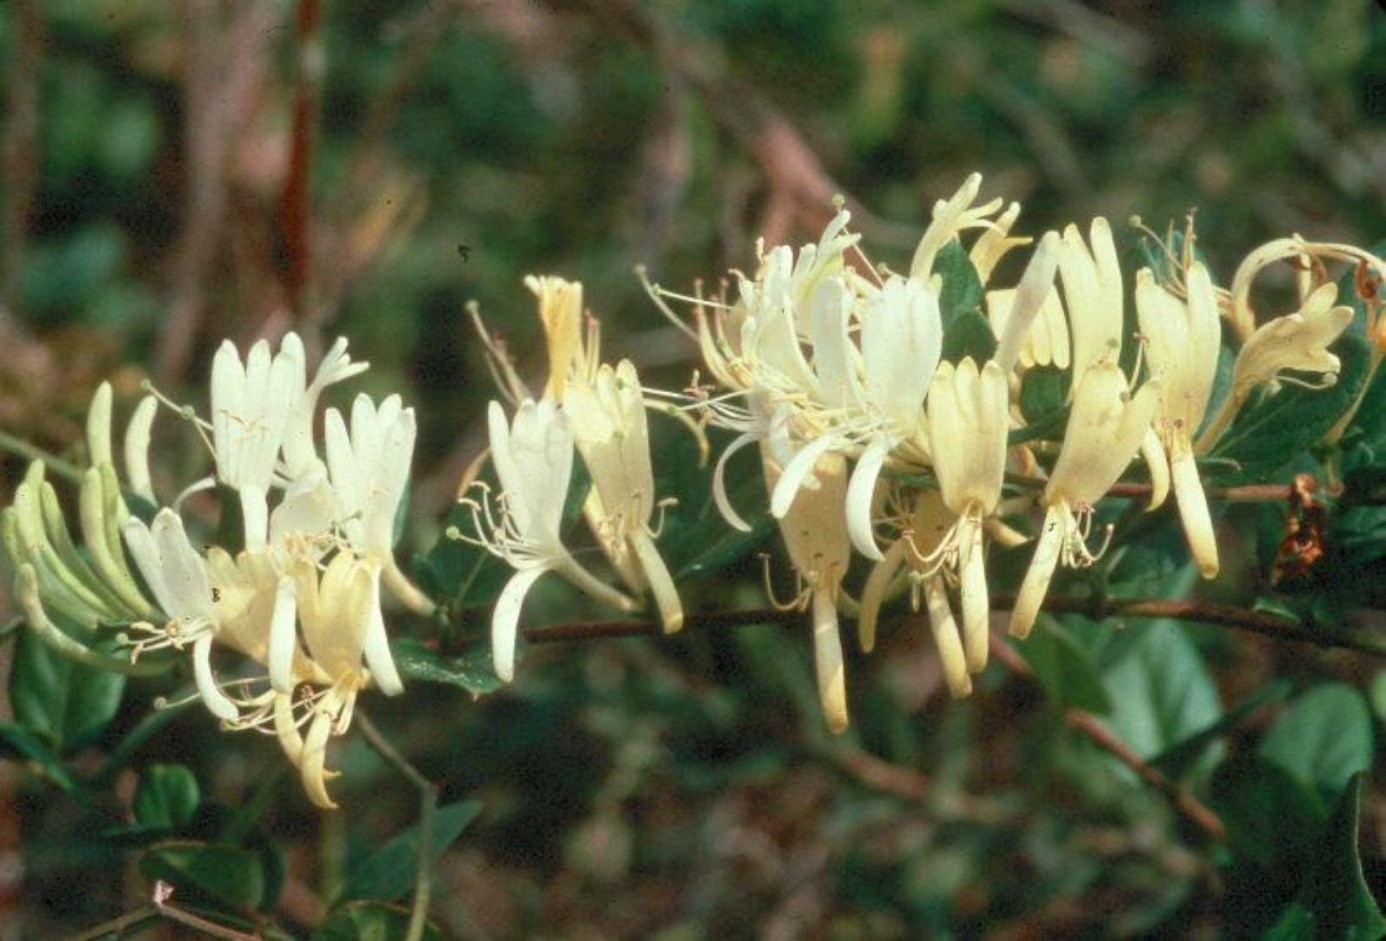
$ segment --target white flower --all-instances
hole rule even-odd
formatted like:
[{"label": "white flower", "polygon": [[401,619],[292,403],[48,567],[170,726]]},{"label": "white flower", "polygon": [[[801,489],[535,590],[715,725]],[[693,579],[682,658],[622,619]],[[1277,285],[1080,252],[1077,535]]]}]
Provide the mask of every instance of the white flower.
[{"label": "white flower", "polygon": [[314,420],[320,394],[329,386],[350,378],[367,370],[370,364],[364,362],[354,363],[347,352],[348,340],[344,337],[338,338],[319,365],[312,382],[306,386],[306,359],[301,340],[291,331],[282,339],[280,356],[287,358],[292,365],[293,378],[290,383],[295,392],[289,403],[282,447],[283,475],[292,480],[308,472],[318,459],[314,441]]},{"label": "white flower", "polygon": [[550,400],[521,402],[512,423],[508,423],[499,402],[490,403],[488,414],[491,456],[503,494],[495,503],[483,492],[481,500],[464,499],[473,511],[476,535],[463,537],[483,546],[516,569],[496,603],[492,618],[492,641],[496,672],[505,681],[512,680],[520,609],[530,588],[545,573],[556,572],[595,598],[627,611],[635,608],[633,601],[588,573],[563,546],[559,532],[574,459],[572,430],[567,416]]},{"label": "white flower", "polygon": [[1213,284],[1203,264],[1190,261],[1183,284],[1184,299],[1158,284],[1149,269],[1138,271],[1135,295],[1137,311],[1151,373],[1160,382],[1161,394],[1155,422],[1160,444],[1168,458],[1156,457],[1155,468],[1167,460],[1188,544],[1204,578],[1213,578],[1218,572],[1218,556],[1209,511],[1195,463],[1192,436],[1203,420],[1212,390],[1220,348],[1220,327]]},{"label": "white flower", "polygon": [[211,398],[213,441],[219,480],[238,491],[245,525],[247,547],[263,546],[267,537],[268,515],[267,494],[273,480],[292,404],[302,389],[302,350],[294,341],[272,358],[266,340],[255,343],[243,364],[233,343],[225,340],[213,359]]},{"label": "white flower", "polygon": [[[402,407],[399,395],[388,396],[377,408],[367,395],[359,395],[353,402],[350,433],[339,411],[329,408],[324,422],[328,469],[336,496],[339,529],[357,553],[375,562],[377,572],[395,595],[417,613],[430,614],[434,605],[402,573],[393,557],[394,531],[407,483],[416,435],[415,410]],[[383,691],[392,696],[402,688],[390,657],[382,622],[367,638],[367,659]]]},{"label": "white flower", "polygon": [[936,294],[921,282],[893,277],[887,280],[879,293],[868,300],[861,314],[860,339],[866,409],[877,425],[866,435],[867,442],[858,459],[848,487],[846,511],[848,530],[855,548],[869,558],[879,560],[882,556],[876,544],[870,515],[875,486],[882,466],[897,447],[918,432],[923,414],[923,401],[938,364],[942,347],[942,330]]}]

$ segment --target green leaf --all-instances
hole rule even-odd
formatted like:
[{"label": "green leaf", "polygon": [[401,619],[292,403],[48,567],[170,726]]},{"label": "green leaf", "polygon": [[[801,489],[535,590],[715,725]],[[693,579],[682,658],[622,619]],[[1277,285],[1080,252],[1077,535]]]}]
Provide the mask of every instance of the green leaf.
[{"label": "green leaf", "polygon": [[[1108,718],[1110,728],[1144,758],[1151,758],[1168,750],[1216,722],[1222,711],[1216,690],[1195,647],[1177,623],[1170,620],[1156,620],[1132,629],[1133,639],[1106,672],[1105,683],[1113,707]],[[1209,756],[1204,765],[1210,765],[1216,756]]]},{"label": "green leaf", "polygon": [[1212,456],[1237,461],[1242,467],[1239,480],[1267,480],[1298,455],[1318,442],[1354,402],[1369,377],[1371,345],[1355,334],[1346,333],[1329,348],[1341,359],[1341,370],[1335,385],[1324,389],[1312,389],[1284,383],[1274,394],[1264,392],[1247,404],[1212,450]]},{"label": "green leaf", "polygon": [[23,631],[18,638],[9,686],[9,693],[15,716],[21,725],[34,735],[44,740],[58,753],[89,743],[99,735],[114,716],[123,693],[125,677],[119,674],[86,667],[62,657],[29,631]]},{"label": "green leaf", "polygon": [[178,893],[189,899],[238,912],[248,912],[258,908],[265,895],[265,880],[259,854],[250,850],[196,841],[165,841],[150,848],[140,859],[139,868],[142,875],[151,882],[162,880],[172,885]]},{"label": "green leaf", "polygon": [[1070,371],[1050,366],[1037,366],[1026,371],[1022,382],[1019,400],[1019,407],[1026,422],[1025,426],[1013,431],[1007,440],[1013,445],[1038,438],[1055,439],[1062,437],[1067,424],[1068,410],[1066,402],[1070,383]]},{"label": "green leaf", "polygon": [[[334,908],[322,925],[311,936],[309,941],[405,941],[410,914],[406,908],[374,902],[350,902]],[[423,934],[424,941],[441,941],[441,934],[431,925],[426,924]]]},{"label": "green leaf", "polygon": [[483,694],[492,692],[504,685],[495,673],[490,645],[482,645],[458,657],[447,657],[429,648],[417,638],[403,637],[391,641],[391,650],[396,666],[402,675],[410,679],[456,686],[475,694]]},{"label": "green leaf", "polygon": [[989,324],[983,315],[975,311],[959,315],[946,329],[941,357],[946,361],[956,363],[969,356],[980,365],[993,356],[998,344]]},{"label": "green leaf", "polygon": [[932,273],[940,274],[942,281],[939,300],[940,313],[945,336],[953,330],[957,320],[965,315],[979,312],[983,298],[983,287],[966,251],[958,241],[952,240],[936,253]]},{"label": "green leaf", "polygon": [[[407,894],[414,886],[418,857],[419,830],[415,827],[397,836],[365,858],[350,872],[339,899],[371,899],[393,901]],[[481,802],[474,800],[467,800],[440,808],[435,815],[430,847],[432,861],[436,861],[446,851],[481,810]]]},{"label": "green leaf", "polygon": [[731,441],[729,436],[715,431],[710,433],[713,454],[707,465],[700,465],[697,444],[686,429],[672,421],[651,422],[651,446],[655,461],[657,497],[677,496],[678,502],[665,510],[657,547],[677,582],[691,576],[724,569],[745,558],[765,543],[774,529],[774,521],[767,511],[768,501],[757,447],[749,447],[733,458],[725,478],[729,503],[746,517],[752,528],[748,534],[731,528],[716,507],[711,482],[717,452]]},{"label": "green leaf", "polygon": [[1374,677],[1370,686],[1369,695],[1372,711],[1379,722],[1386,723],[1386,670],[1380,670]]},{"label": "green leaf", "polygon": [[140,778],[133,802],[133,809],[136,820],[141,826],[174,830],[185,826],[192,820],[200,802],[200,791],[195,777],[187,767],[180,764],[155,764],[145,769]]},{"label": "green leaf", "polygon": [[[1327,815],[1325,805],[1316,794],[1280,767],[1253,755],[1241,755],[1221,766],[1212,778],[1212,800],[1214,809],[1227,827],[1229,845],[1235,857],[1251,862],[1283,884],[1279,890],[1287,896],[1292,891],[1300,868],[1315,842]],[[1266,885],[1265,890],[1270,893],[1275,887]]]},{"label": "green leaf", "polygon": [[1029,639],[1014,644],[1030,665],[1045,692],[1062,707],[1075,707],[1106,716],[1111,708],[1111,702],[1092,654],[1060,625],[1047,618],[1041,618]]},{"label": "green leaf", "polygon": [[77,784],[59,758],[43,743],[22,726],[4,722],[0,727],[0,756],[9,757],[30,761],[37,765],[56,783],[70,793],[77,789]]},{"label": "green leaf", "polygon": [[1326,794],[1336,795],[1351,777],[1371,766],[1373,755],[1373,740],[1370,714],[1362,696],[1353,688],[1341,683],[1329,683],[1315,687],[1298,698],[1274,723],[1261,743],[1260,753],[1263,758],[1281,767],[1305,784],[1319,789]]},{"label": "green leaf", "polygon": [[1150,760],[1150,764],[1170,777],[1176,779],[1185,777],[1197,767],[1211,745],[1222,738],[1246,717],[1269,703],[1286,697],[1292,689],[1291,684],[1285,680],[1276,680],[1263,685],[1249,695],[1210,726],[1176,745]]},{"label": "green leaf", "polygon": [[1358,849],[1358,826],[1363,776],[1359,773],[1352,776],[1337,802],[1320,847],[1307,862],[1311,867],[1293,902],[1264,938],[1285,941],[1302,938],[1327,939],[1380,939],[1386,932],[1386,921],[1365,881]]}]

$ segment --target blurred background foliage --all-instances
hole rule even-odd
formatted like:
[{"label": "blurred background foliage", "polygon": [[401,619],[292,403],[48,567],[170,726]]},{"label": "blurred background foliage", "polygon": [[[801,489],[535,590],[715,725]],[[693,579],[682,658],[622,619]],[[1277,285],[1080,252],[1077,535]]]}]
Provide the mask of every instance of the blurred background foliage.
[{"label": "blurred background foliage", "polygon": [[[696,353],[646,300],[632,267],[677,290],[754,264],[754,243],[811,240],[844,194],[875,260],[904,264],[935,200],[980,169],[987,193],[1021,200],[1025,233],[1103,213],[1118,223],[1137,213],[1158,231],[1198,206],[1199,243],[1220,282],[1257,243],[1288,233],[1371,246],[1386,234],[1386,12],[1364,0],[1194,2],[686,0],[8,0],[0,9],[4,114],[0,278],[0,431],[63,455],[73,453],[96,381],[114,373],[119,407],[128,409],[146,375],[181,399],[200,400],[215,344],[298,329],[314,345],[342,333],[371,365],[369,391],[402,390],[421,416],[408,553],[434,545],[460,473],[484,445],[483,405],[493,390],[463,304],[473,299],[531,376],[545,368],[525,273],[554,272],[583,282],[612,357],[633,355],[648,382],[682,388]],[[515,686],[476,701],[448,685],[415,684],[403,700],[365,704],[398,747],[440,786],[443,804],[477,797],[482,813],[440,863],[434,914],[444,937],[856,938],[1252,935],[1327,907],[1316,860],[1350,861],[1358,773],[1375,765],[1385,694],[1374,659],[1208,628],[1062,615],[964,702],[949,701],[922,622],[902,617],[873,658],[852,660],[853,729],[834,740],[821,727],[803,632],[764,624],[672,638],[533,646]],[[199,708],[148,714],[156,690],[133,682],[108,727],[60,745],[74,774],[104,787],[67,790],[5,764],[0,909],[7,936],[58,937],[144,904],[152,871],[123,850],[132,820],[186,835],[238,813],[282,872],[260,899],[287,925],[311,929],[354,865],[414,820],[416,797],[354,736],[339,753],[338,814],[311,810],[269,740],[223,738]],[[1203,796],[1228,830],[1220,840],[1074,729],[1073,708],[1096,710],[1136,752]],[[1261,580],[1256,543],[1274,542],[1278,506],[1229,538],[1221,597],[1239,597]],[[761,607],[757,564],[685,588],[694,611]],[[1386,798],[1367,785],[1361,841],[1369,885],[1386,879]],[[176,762],[196,772],[178,815],[135,794]],[[573,597],[549,585],[525,609],[535,625],[573,618]],[[4,503],[25,468],[13,455],[0,460]],[[1373,532],[1380,514],[1342,519],[1348,537]],[[484,636],[481,612],[448,643]],[[1341,746],[1326,758],[1303,749],[1330,739]]]}]

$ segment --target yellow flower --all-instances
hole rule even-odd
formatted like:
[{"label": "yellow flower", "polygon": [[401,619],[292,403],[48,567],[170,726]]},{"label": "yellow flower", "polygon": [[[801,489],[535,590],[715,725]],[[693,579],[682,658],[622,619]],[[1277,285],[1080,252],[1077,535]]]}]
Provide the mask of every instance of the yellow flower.
[{"label": "yellow flower", "polygon": [[1204,578],[1213,578],[1218,572],[1218,553],[1206,499],[1195,463],[1192,436],[1203,420],[1211,393],[1220,349],[1220,327],[1214,287],[1204,265],[1192,260],[1186,269],[1182,299],[1157,283],[1149,268],[1138,272],[1135,294],[1138,317],[1152,376],[1160,382],[1160,400],[1154,423],[1165,455],[1156,462],[1167,461],[1190,550]]},{"label": "yellow flower", "polygon": [[[849,724],[845,687],[845,671],[839,631],[837,604],[841,586],[850,558],[850,542],[843,512],[846,496],[846,461],[840,454],[830,453],[819,458],[814,473],[820,485],[815,489],[799,489],[779,524],[791,561],[807,588],[792,602],[792,606],[808,605],[811,610],[817,685],[826,721],[833,732],[840,732]],[[762,447],[767,488],[773,490],[781,469],[766,447]]]}]

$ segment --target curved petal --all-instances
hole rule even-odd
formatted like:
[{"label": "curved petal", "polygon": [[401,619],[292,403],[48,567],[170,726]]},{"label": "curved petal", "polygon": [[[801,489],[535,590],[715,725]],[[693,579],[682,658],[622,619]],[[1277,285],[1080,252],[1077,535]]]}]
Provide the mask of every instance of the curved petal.
[{"label": "curved petal", "polygon": [[745,433],[734,439],[720,455],[714,467],[712,483],[712,495],[716,506],[725,521],[736,530],[748,533],[752,531],[752,527],[736,512],[729,499],[725,485],[725,470],[727,462],[733,454],[757,440],[757,435],[750,433]]},{"label": "curved petal", "polygon": [[1025,577],[1017,596],[1009,624],[1009,633],[1022,640],[1029,636],[1041,607],[1058,561],[1068,525],[1066,505],[1061,502],[1050,506],[1046,513],[1038,543]]},{"label": "curved petal", "polygon": [[235,705],[220,689],[212,672],[210,657],[213,636],[209,633],[198,637],[194,644],[193,657],[195,680],[199,694],[207,708],[217,717],[225,721],[233,721],[240,715]]},{"label": "curved petal", "polygon": [[403,683],[393,659],[380,606],[380,573],[378,567],[371,578],[370,599],[367,605],[368,618],[363,639],[363,653],[364,659],[378,688],[387,696],[397,695],[403,691]]},{"label": "curved petal", "polygon": [[783,518],[788,512],[801,487],[810,476],[819,458],[833,448],[835,441],[830,435],[824,435],[808,443],[797,452],[785,467],[774,487],[771,498],[771,513],[777,518]]},{"label": "curved petal", "polygon": [[276,588],[272,615],[269,628],[267,664],[270,683],[275,691],[286,696],[292,694],[294,684],[293,667],[294,655],[297,648],[296,624],[297,616],[296,591],[294,579],[287,575],[280,578]]},{"label": "curved petal", "polygon": [[862,555],[874,561],[882,561],[883,555],[876,543],[871,513],[872,500],[881,468],[892,447],[892,441],[881,438],[872,442],[859,458],[853,472],[847,489],[846,510],[846,526],[853,545]]},{"label": "curved petal", "polygon": [[849,723],[845,689],[845,674],[836,607],[828,592],[820,590],[814,592],[812,600],[815,669],[820,700],[829,729],[836,734],[842,732]]},{"label": "curved petal", "polygon": [[519,615],[525,596],[536,581],[549,570],[545,566],[517,571],[508,581],[496,603],[492,618],[492,643],[494,663],[497,675],[505,682],[513,681],[515,653]]},{"label": "curved petal", "polygon": [[951,694],[954,698],[961,698],[971,694],[972,684],[960,633],[949,602],[943,579],[937,576],[927,578],[925,590],[927,606],[931,628],[945,678]]}]

